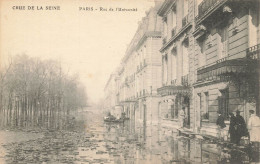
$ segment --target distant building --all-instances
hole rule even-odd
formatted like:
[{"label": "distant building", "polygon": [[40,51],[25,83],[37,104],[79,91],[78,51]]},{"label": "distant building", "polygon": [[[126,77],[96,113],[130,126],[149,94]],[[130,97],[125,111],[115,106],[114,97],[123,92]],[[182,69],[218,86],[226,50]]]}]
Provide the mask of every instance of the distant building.
[{"label": "distant building", "polygon": [[109,80],[108,80],[104,89],[105,95],[103,106],[103,107],[106,112],[110,112],[111,113],[114,108],[116,104],[116,93],[115,95],[116,87],[116,80],[115,82],[116,74],[114,73],[110,75]]},{"label": "distant building", "polygon": [[145,17],[139,22],[138,28],[131,42],[128,47],[124,56],[122,60],[122,69],[119,73],[120,81],[119,102],[122,106],[127,117],[130,117],[131,125],[136,130],[135,133],[140,134],[141,138],[137,139],[140,141],[146,140],[147,142],[152,143],[151,138],[146,139],[145,135],[150,136],[156,133],[152,127],[153,125],[157,125],[159,120],[158,113],[158,104],[160,100],[160,95],[158,95],[157,90],[161,85],[161,67],[162,63],[161,59],[161,55],[159,51],[162,40],[162,20],[157,14],[159,8],[161,3],[157,1],[154,8],[152,8],[147,12]]}]

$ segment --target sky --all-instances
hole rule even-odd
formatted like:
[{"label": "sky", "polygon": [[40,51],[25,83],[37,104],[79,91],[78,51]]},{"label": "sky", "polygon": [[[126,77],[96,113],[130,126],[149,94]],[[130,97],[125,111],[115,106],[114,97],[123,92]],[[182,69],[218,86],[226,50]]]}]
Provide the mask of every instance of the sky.
[{"label": "sky", "polygon": [[[60,61],[65,71],[69,71],[71,74],[78,73],[81,82],[85,85],[90,102],[98,102],[104,95],[104,87],[111,73],[119,66],[120,62],[124,55],[128,44],[129,44],[137,29],[138,23],[145,15],[145,11],[149,10],[154,4],[153,0],[0,0],[0,19],[1,23],[0,30],[0,52],[6,62],[10,56],[25,54],[32,57],[38,57],[42,59],[51,59]],[[137,8],[137,12],[129,11],[125,12],[109,11],[109,7],[114,9],[118,7],[125,8]],[[59,6],[61,10],[46,10],[46,6]],[[94,11],[79,10],[89,8],[93,7]],[[108,11],[100,11],[100,7],[107,8]],[[29,10],[30,6],[34,6],[34,10]]]}]

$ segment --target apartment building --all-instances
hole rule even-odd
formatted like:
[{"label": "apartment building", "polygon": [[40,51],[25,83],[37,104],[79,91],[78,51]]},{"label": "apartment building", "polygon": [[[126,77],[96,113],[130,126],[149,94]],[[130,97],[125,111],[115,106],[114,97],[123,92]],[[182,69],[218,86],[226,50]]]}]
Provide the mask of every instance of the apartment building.
[{"label": "apartment building", "polygon": [[217,131],[216,120],[218,116],[217,112],[222,112],[225,117],[227,126],[229,124],[228,117],[228,113],[239,110],[247,122],[249,115],[248,111],[253,108],[259,116],[260,111],[259,107],[260,98],[259,94],[260,74],[260,15],[260,0],[237,1],[229,0],[166,0],[162,3],[152,8],[142,20],[122,60],[121,66],[117,73],[117,84],[118,88],[116,94],[117,105],[135,122],[139,122],[144,127],[159,123],[160,126],[170,130],[180,127],[179,112],[184,108],[186,117],[184,125],[192,131],[203,134],[217,136]]},{"label": "apartment building", "polygon": [[109,78],[105,86],[104,90],[105,96],[104,100],[103,107],[106,112],[112,112],[112,108],[113,110],[116,104],[116,80],[115,82],[116,74],[114,73],[112,73]]},{"label": "apartment building", "polygon": [[157,89],[161,83],[161,62],[160,57],[159,46],[161,42],[161,20],[157,14],[159,4],[152,8],[147,12],[145,17],[139,22],[138,28],[131,42],[128,47],[125,55],[122,60],[122,69],[119,74],[120,78],[120,83],[119,102],[123,107],[125,112],[131,119],[135,119],[137,123],[138,122],[145,123],[152,120],[155,122],[157,117],[157,106],[159,98],[157,94]]},{"label": "apartment building", "polygon": [[259,76],[257,73],[257,60],[259,60],[259,24],[260,20],[259,13],[259,0],[245,1],[219,0],[204,0],[202,1],[197,1],[193,35],[195,40],[194,41],[193,57],[194,61],[194,75],[195,79],[193,96],[195,113],[194,118],[194,130],[203,134],[213,135],[217,136],[217,125],[216,127],[217,111],[223,112],[228,125],[228,113],[239,110],[247,122],[249,115],[248,111],[253,108],[259,115]]},{"label": "apartment building", "polygon": [[187,115],[187,119],[185,125],[189,128],[192,123],[193,119],[192,96],[192,78],[190,78],[192,74],[192,64],[193,60],[191,60],[192,54],[193,45],[192,26],[192,22],[194,18],[193,13],[193,0],[165,0],[158,12],[158,14],[163,21],[163,39],[160,50],[161,54],[162,62],[162,87],[158,88],[158,92],[161,96],[161,99],[159,103],[159,117],[163,126],[167,126],[172,128],[172,126],[177,127],[179,126],[178,114],[181,109],[184,108]]}]

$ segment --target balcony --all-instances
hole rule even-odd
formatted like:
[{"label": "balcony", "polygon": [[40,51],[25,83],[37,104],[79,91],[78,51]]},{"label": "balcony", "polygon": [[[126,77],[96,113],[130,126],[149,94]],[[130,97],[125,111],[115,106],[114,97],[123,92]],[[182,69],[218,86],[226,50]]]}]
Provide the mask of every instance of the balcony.
[{"label": "balcony", "polygon": [[182,27],[185,27],[188,23],[188,15],[186,15],[182,20]]},{"label": "balcony", "polygon": [[237,75],[241,74],[245,74],[252,73],[252,68],[256,67],[256,63],[244,58],[231,59],[231,57],[226,57],[219,60],[212,64],[198,68],[197,71],[197,81],[199,82],[217,80],[221,80],[221,81],[225,80],[229,80],[231,76],[237,74]]},{"label": "balcony", "polygon": [[188,84],[189,77],[188,79],[188,74],[183,76],[182,75],[181,84],[184,86],[188,86],[189,82]]},{"label": "balcony", "polygon": [[259,60],[260,58],[260,44],[253,46],[247,49],[246,51],[246,55],[248,59],[255,59]]},{"label": "balcony", "polygon": [[[204,0],[199,4],[198,9],[198,16],[196,17],[197,23],[200,23],[202,20],[206,18],[217,10],[227,2],[229,0]],[[218,17],[220,17],[222,20],[222,16],[218,16],[216,15],[211,18],[216,19]],[[222,10],[221,13],[226,12],[226,10]]]},{"label": "balcony", "polygon": [[142,61],[138,67],[137,65],[138,68],[136,72],[137,73],[141,72],[147,65],[146,60],[144,58],[143,63]]},{"label": "balcony", "polygon": [[177,79],[173,79],[175,80],[171,80],[171,85],[176,85],[177,81]]}]

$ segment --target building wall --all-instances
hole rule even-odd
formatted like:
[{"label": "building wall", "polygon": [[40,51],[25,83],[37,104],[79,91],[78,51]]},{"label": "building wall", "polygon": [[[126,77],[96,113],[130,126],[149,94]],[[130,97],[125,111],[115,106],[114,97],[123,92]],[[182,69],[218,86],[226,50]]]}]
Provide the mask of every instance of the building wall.
[{"label": "building wall", "polygon": [[[259,14],[258,10],[243,8],[245,7],[238,7],[236,8],[232,8],[233,14],[226,23],[222,24],[216,21],[214,26],[206,27],[210,34],[206,34],[204,39],[195,40],[194,55],[194,65],[195,70],[201,67],[205,67],[216,64],[216,62],[226,56],[230,60],[240,58],[246,58],[246,49],[249,47],[257,44],[257,39],[256,35],[259,24],[256,20],[257,16],[255,15]],[[250,103],[246,102],[246,100],[241,97],[238,86],[235,81],[223,82],[217,82],[216,80],[210,81],[205,81],[200,84],[199,85],[195,84],[193,96],[194,97],[193,106],[195,110],[195,126],[201,128],[201,132],[212,135],[216,135],[217,131],[216,121],[218,116],[217,117],[217,112],[219,109],[219,104],[218,99],[221,94],[220,90],[227,88],[228,90],[229,99],[228,108],[229,112],[234,112],[237,110],[241,111],[241,114],[247,121],[249,116],[248,110],[256,107]],[[226,27],[227,29],[227,40],[228,44],[227,46],[228,52],[225,56],[222,52],[221,34],[221,30]],[[203,112],[205,109],[205,92],[208,93],[208,101],[209,107],[208,106],[209,119],[203,119]],[[201,53],[202,45],[203,40],[205,41],[205,53],[203,54]],[[196,84],[196,77],[197,71],[194,71],[194,81]],[[200,106],[200,96],[197,94],[201,94],[202,101]],[[204,61],[202,60],[204,57]]]}]

